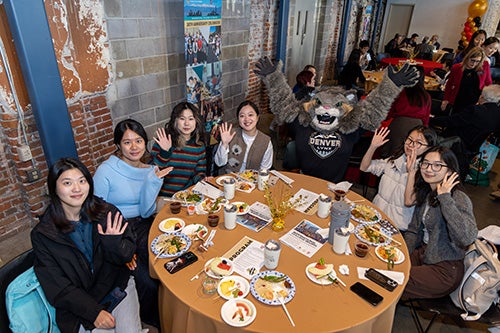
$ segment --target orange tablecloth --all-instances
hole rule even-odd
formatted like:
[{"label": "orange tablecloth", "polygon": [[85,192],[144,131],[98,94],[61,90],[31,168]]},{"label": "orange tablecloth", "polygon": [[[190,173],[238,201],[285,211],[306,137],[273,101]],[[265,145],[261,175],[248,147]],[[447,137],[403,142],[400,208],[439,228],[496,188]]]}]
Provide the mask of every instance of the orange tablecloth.
[{"label": "orange tablecloth", "polygon": [[[429,73],[433,70],[437,68],[442,68],[442,64],[438,62],[426,60],[419,59],[415,59],[415,65],[419,65],[423,67],[424,69],[425,75],[429,75]],[[380,61],[381,66],[388,66],[389,64],[394,65],[400,65],[405,64],[403,63],[407,61],[410,59],[402,58],[385,58]]]},{"label": "orange tablecloth", "polygon": [[[305,218],[326,229],[330,219],[321,219],[315,215],[308,215],[296,212],[286,217],[286,231],[280,233],[274,232],[269,226],[257,233],[239,225],[233,230],[225,230],[222,220],[219,224],[214,241],[215,245],[204,254],[192,249],[199,258],[197,262],[172,275],[163,268],[168,259],[159,259],[153,263],[154,255],[150,252],[150,273],[161,280],[159,298],[162,327],[162,332],[185,333],[200,332],[206,333],[217,332],[342,332],[391,332],[396,304],[408,280],[410,264],[408,259],[401,264],[395,266],[393,270],[405,273],[405,281],[392,292],[388,291],[368,280],[361,280],[364,284],[384,297],[383,301],[375,307],[367,303],[349,290],[349,286],[358,281],[357,267],[372,267],[380,269],[387,269],[387,264],[377,258],[372,247],[367,257],[363,258],[335,254],[328,242],[311,259],[283,244],[279,264],[276,270],[287,274],[296,284],[296,294],[287,307],[296,324],[295,328],[291,326],[281,306],[270,306],[259,302],[250,293],[246,298],[256,305],[257,313],[256,320],[245,328],[235,328],[228,325],[221,319],[220,310],[225,301],[220,297],[202,294],[201,283],[205,274],[200,274],[200,279],[189,281],[192,277],[201,271],[206,261],[216,256],[221,256],[231,248],[245,235],[264,243],[268,239],[277,239]],[[351,275],[339,277],[347,284],[347,288],[337,285],[321,286],[312,282],[306,277],[305,270],[307,265],[318,260],[321,256],[337,270],[340,264],[348,264]],[[303,188],[319,193],[329,193],[326,181],[300,174],[284,173],[295,180],[292,189],[293,193]],[[251,193],[238,192],[233,201],[244,201],[250,204],[256,201],[264,202],[263,192],[255,190]],[[160,221],[170,216],[169,207],[165,206],[158,214],[150,231],[149,242],[161,233],[158,227]],[[197,223],[206,224],[206,215],[188,216],[184,207],[180,214],[174,216],[184,219],[188,223]],[[350,191],[346,197],[351,200],[359,200],[364,198]],[[349,241],[352,249],[356,238],[352,234]],[[407,249],[405,245],[401,248],[407,259]],[[399,234],[394,238],[405,244]],[[224,215],[220,211],[221,221]],[[363,204],[370,204],[367,200]]]}]

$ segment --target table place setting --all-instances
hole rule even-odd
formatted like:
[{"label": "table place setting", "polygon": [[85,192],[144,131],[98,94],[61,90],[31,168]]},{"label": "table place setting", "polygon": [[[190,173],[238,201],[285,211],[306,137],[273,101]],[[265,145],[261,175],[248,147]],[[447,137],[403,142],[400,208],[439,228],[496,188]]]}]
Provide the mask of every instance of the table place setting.
[{"label": "table place setting", "polygon": [[[369,331],[376,327],[389,327],[393,317],[393,308],[385,305],[397,302],[403,288],[396,288],[392,293],[370,282],[362,283],[382,296],[382,302],[378,307],[365,305],[364,300],[353,295],[352,287],[368,277],[373,282],[373,269],[395,280],[404,287],[409,271],[406,248],[399,232],[387,217],[368,201],[351,191],[349,181],[335,184],[298,174],[278,173],[293,180],[297,191],[271,171],[263,175],[268,180],[259,185],[259,174],[253,171],[246,173],[254,187],[249,193],[236,190],[236,183],[246,181],[239,173],[216,177],[212,183],[204,182],[187,190],[177,199],[181,204],[180,212],[174,218],[168,207],[162,208],[155,219],[155,225],[150,234],[151,249],[150,262],[165,291],[160,298],[163,305],[162,328],[166,324],[166,332],[186,333],[203,327],[207,333],[228,332],[235,326],[246,332],[285,331],[293,327],[304,332],[311,320],[320,323],[317,329],[323,331],[348,331],[352,328],[362,328]],[[341,304],[362,308],[372,319],[360,323],[344,306],[332,305],[340,316],[333,322],[320,321],[326,314],[322,310],[332,297]],[[195,251],[200,258],[190,266],[168,274],[162,266]],[[283,229],[276,230],[270,226],[275,220],[269,202],[275,210],[285,208],[282,218],[287,221]],[[168,240],[169,234],[181,237],[182,249],[172,247],[176,241]],[[221,222],[213,225],[204,217],[211,214],[219,217]],[[227,191],[221,191],[227,180],[234,189],[227,199]],[[224,196],[211,197],[208,192],[216,189]],[[196,205],[187,202],[189,198],[199,200]],[[212,238],[219,233],[219,239],[215,245]],[[197,214],[188,212],[189,207],[195,208]],[[359,273],[349,275],[349,267]],[[303,304],[311,304],[310,310],[303,308]],[[274,186],[269,182],[274,178],[278,180]],[[219,199],[219,207],[211,207]],[[255,232],[250,238],[248,229]],[[324,248],[326,242],[332,243]]]}]

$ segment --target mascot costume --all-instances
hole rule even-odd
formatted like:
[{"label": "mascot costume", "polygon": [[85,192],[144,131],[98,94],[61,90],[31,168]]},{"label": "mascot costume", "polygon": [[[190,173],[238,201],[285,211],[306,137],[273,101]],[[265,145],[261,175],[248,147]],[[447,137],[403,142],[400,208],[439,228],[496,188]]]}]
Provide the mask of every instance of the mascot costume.
[{"label": "mascot costume", "polygon": [[296,153],[300,168],[304,174],[310,175],[334,182],[338,182],[343,179],[353,147],[364,130],[373,131],[377,129],[386,116],[393,102],[404,87],[416,85],[419,75],[416,69],[406,64],[397,73],[391,65],[387,70],[382,81],[364,100],[357,102],[355,90],[346,90],[338,86],[322,89],[316,93],[310,102],[304,103],[296,100],[281,70],[282,63],[273,63],[269,58],[263,57],[257,63],[254,72],[261,77],[269,92],[271,110],[280,124],[287,123],[290,131],[295,139]]}]

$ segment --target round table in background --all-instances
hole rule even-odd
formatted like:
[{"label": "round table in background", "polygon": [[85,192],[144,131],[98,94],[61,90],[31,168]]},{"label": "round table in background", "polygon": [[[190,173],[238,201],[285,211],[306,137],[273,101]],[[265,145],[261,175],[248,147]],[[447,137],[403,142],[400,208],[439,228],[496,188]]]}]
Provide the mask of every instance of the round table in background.
[{"label": "round table in background", "polygon": [[[221,218],[214,241],[215,245],[209,248],[208,252],[200,253],[192,246],[191,250],[199,257],[198,261],[174,274],[168,273],[163,266],[169,259],[159,259],[154,262],[154,254],[150,251],[150,271],[152,276],[160,280],[159,301],[162,332],[166,333],[219,332],[361,332],[391,332],[396,305],[408,280],[410,265],[407,248],[400,234],[394,235],[395,239],[403,243],[401,248],[406,258],[403,263],[394,266],[394,270],[405,273],[404,285],[399,285],[392,293],[368,280],[361,280],[361,282],[384,297],[383,301],[374,307],[350,291],[349,287],[358,281],[357,267],[387,269],[387,264],[376,257],[373,246],[366,258],[359,258],[354,255],[340,255],[333,253],[331,244],[325,243],[317,253],[310,258],[283,244],[277,271],[287,274],[296,285],[296,295],[286,305],[296,325],[292,327],[281,306],[272,306],[261,303],[250,294],[246,298],[256,306],[257,312],[256,318],[250,325],[240,328],[231,327],[221,319],[220,310],[225,300],[215,295],[205,295],[202,291],[201,284],[205,273],[200,274],[200,279],[189,280],[202,270],[206,261],[214,257],[223,255],[245,236],[264,243],[269,239],[278,239],[304,219],[308,220],[323,228],[328,228],[329,218],[322,219],[314,215],[309,215],[295,211],[286,217],[286,227],[284,232],[275,232],[268,226],[257,233],[240,225],[232,230],[225,230],[223,222],[223,212],[218,212]],[[307,265],[316,261],[323,257],[327,263],[333,263],[337,274],[339,265],[347,264],[350,270],[349,276],[339,275],[348,287],[335,284],[322,286],[314,283],[306,277],[305,270]],[[291,190],[292,194],[302,188],[318,193],[331,195],[324,180],[300,174],[283,173],[295,181]],[[243,201],[249,204],[258,201],[266,203],[262,192],[256,189],[251,193],[237,192],[233,201]],[[171,215],[167,204],[158,214],[149,233],[149,243],[162,232],[158,228],[159,222]],[[175,217],[185,220],[186,224],[197,223],[207,225],[207,215],[188,216],[185,207]],[[348,200],[363,200],[361,196],[351,191],[347,195]],[[356,237],[351,234],[349,242],[353,251]],[[363,201],[362,204],[373,205],[368,201]]]},{"label": "round table in background", "polygon": [[[420,59],[414,59],[414,62],[410,64],[412,64],[424,67],[424,71],[425,75],[429,75],[431,71],[437,68],[442,68],[443,65],[441,63],[433,61]],[[395,65],[393,66],[402,65],[406,62],[410,60],[406,58],[384,58],[380,61],[381,66]]]}]

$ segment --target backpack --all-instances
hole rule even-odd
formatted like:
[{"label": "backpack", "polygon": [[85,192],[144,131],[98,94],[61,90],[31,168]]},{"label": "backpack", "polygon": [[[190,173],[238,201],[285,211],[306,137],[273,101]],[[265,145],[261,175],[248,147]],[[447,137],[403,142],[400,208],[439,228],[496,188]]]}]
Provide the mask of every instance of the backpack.
[{"label": "backpack", "polygon": [[[476,239],[466,252],[464,260],[465,274],[459,287],[449,295],[454,304],[465,311],[461,316],[464,320],[477,320],[488,310],[493,303],[497,304],[499,300],[500,280],[500,264],[497,251],[494,245],[485,240]],[[475,315],[469,315],[469,311],[475,313]]]},{"label": "backpack", "polygon": [[31,333],[35,332],[52,333],[61,333],[56,323],[55,309],[47,300],[40,284],[35,274],[33,266],[12,281],[7,288],[6,293],[6,306],[10,324],[10,329],[15,333]]}]

